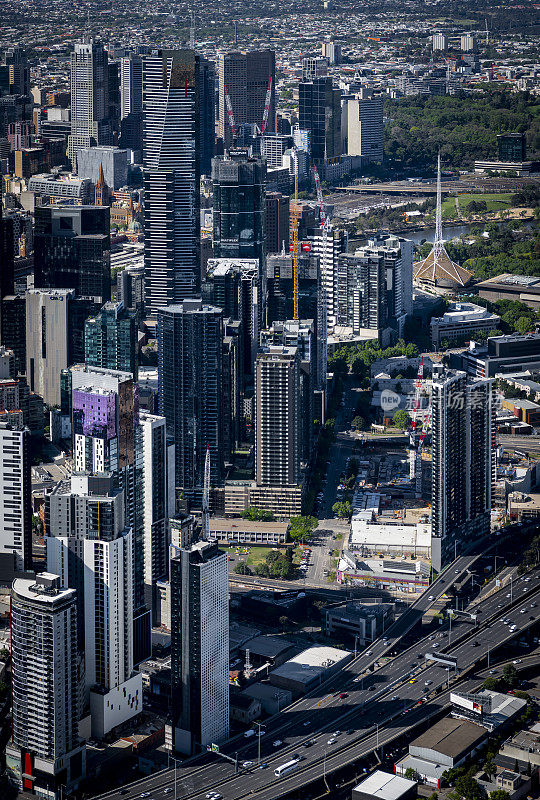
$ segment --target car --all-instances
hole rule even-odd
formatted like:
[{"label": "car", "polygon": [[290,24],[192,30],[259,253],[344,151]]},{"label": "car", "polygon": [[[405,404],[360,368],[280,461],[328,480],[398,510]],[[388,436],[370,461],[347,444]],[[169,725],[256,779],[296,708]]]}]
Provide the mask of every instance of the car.
[{"label": "car", "polygon": [[307,740],[303,743],[303,747],[305,748],[308,748],[312,746],[314,744],[314,740],[312,739],[308,740]]},{"label": "car", "polygon": [[478,641],[474,641],[472,644],[473,647],[477,647],[479,646],[479,642]]},{"label": "car", "polygon": [[283,744],[282,740],[276,739],[278,740],[273,741],[273,747],[279,747]]},{"label": "car", "polygon": [[398,696],[394,696],[390,699],[393,701],[397,701],[399,699]]},{"label": "car", "polygon": [[311,725],[311,721],[307,720],[309,721],[305,721],[303,724],[304,727],[307,727]]},{"label": "car", "polygon": [[528,590],[528,588],[526,587],[522,589],[523,593],[526,593]]},{"label": "car", "polygon": [[346,731],[346,735],[351,735],[355,733],[354,729],[349,729]]},{"label": "car", "polygon": [[164,790],[164,794],[169,794],[173,792],[173,787],[169,787]]},{"label": "car", "polygon": [[250,760],[247,760],[242,763],[242,767],[246,769],[247,769],[253,766],[254,762]]},{"label": "car", "polygon": [[374,691],[375,687],[373,685],[368,687],[368,691]]},{"label": "car", "polygon": [[433,601],[434,600],[434,596],[432,595],[431,594],[428,598],[429,601]]},{"label": "car", "polygon": [[510,598],[511,596],[510,592],[509,594],[508,592],[506,595],[506,598]]},{"label": "car", "polygon": [[411,684],[413,684],[417,682],[417,679],[416,678],[412,678],[409,682]]},{"label": "car", "polygon": [[327,745],[332,745],[337,741],[336,737],[332,736],[327,742]]},{"label": "car", "polygon": [[140,798],[145,798],[150,797],[150,792],[144,792],[140,794]]},{"label": "car", "polygon": [[459,569],[455,569],[455,574],[459,574]]},{"label": "car", "polygon": [[358,676],[353,679],[353,682],[359,682],[363,680],[363,676]]},{"label": "car", "polygon": [[523,608],[521,610],[520,608],[520,613],[523,614],[524,614],[526,610],[527,609]]},{"label": "car", "polygon": [[344,699],[348,697],[348,693],[347,692],[343,692],[339,694],[339,699]]},{"label": "car", "polygon": [[439,643],[434,643],[432,646],[434,649],[439,647]]},{"label": "car", "polygon": [[372,652],[373,651],[369,650],[367,651],[366,651],[365,655],[367,656],[371,656]]},{"label": "car", "polygon": [[515,665],[522,663],[522,660],[520,659],[516,659],[511,662]]},{"label": "car", "polygon": [[334,737],[337,737],[341,735],[341,731],[340,730],[338,730],[336,731],[332,734]]},{"label": "car", "polygon": [[428,680],[426,681],[425,682],[425,686],[427,687],[431,685],[432,684],[432,680]]},{"label": "car", "polygon": [[223,796],[219,794],[220,793],[214,791],[210,791],[204,796],[209,800],[217,800]]}]

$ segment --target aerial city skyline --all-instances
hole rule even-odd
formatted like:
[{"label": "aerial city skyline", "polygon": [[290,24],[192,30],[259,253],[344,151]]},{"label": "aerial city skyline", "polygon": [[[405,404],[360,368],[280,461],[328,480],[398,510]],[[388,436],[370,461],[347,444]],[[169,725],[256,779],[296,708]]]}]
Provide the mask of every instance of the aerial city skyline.
[{"label": "aerial city skyline", "polygon": [[0,797],[57,800],[141,798],[345,798],[413,800],[453,785],[455,800],[510,800],[537,795],[540,475],[540,161],[538,32],[527,8],[516,6],[510,27],[506,10],[368,4],[365,10],[333,0],[292,8],[157,3],[93,2],[81,10],[61,2],[15,0],[0,34],[0,708],[2,739]]}]

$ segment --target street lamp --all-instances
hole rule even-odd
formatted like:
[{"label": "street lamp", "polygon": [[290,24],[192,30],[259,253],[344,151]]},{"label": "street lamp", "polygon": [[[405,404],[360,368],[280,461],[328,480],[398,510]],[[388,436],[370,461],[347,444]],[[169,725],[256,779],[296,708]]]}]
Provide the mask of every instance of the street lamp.
[{"label": "street lamp", "polygon": [[263,725],[264,724],[258,721],[254,721],[255,723],[258,727],[258,762],[260,765],[261,757],[261,737],[262,733],[261,729]]}]

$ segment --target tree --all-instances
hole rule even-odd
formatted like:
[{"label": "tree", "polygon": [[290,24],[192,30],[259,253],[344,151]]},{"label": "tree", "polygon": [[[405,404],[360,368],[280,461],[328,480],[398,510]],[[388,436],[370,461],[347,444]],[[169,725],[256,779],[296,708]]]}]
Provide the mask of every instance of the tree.
[{"label": "tree", "polygon": [[366,429],[367,428],[367,424],[363,417],[359,416],[355,416],[352,421],[352,428],[358,431],[362,431]]},{"label": "tree", "polygon": [[283,615],[279,617],[279,623],[283,631],[288,622],[288,617]]},{"label": "tree", "polygon": [[392,422],[393,426],[400,429],[405,430],[409,429],[411,425],[411,417],[405,410],[399,409],[394,415]]},{"label": "tree", "polygon": [[414,780],[416,775],[415,771],[412,767],[408,767],[404,773],[404,777],[409,780]]},{"label": "tree", "polygon": [[251,520],[256,521],[274,521],[274,514],[270,511],[259,509],[255,506],[251,506],[243,510],[241,514],[242,518]]},{"label": "tree", "polygon": [[500,789],[498,789],[491,792],[489,796],[491,800],[510,800],[510,795],[508,791]]},{"label": "tree", "polygon": [[242,561],[235,565],[234,570],[235,574],[244,575],[251,575],[252,573],[251,569],[248,566],[245,562]]},{"label": "tree", "polygon": [[336,502],[332,507],[332,511],[334,515],[340,518],[349,518],[352,514],[352,508],[350,502],[346,501],[342,502]]},{"label": "tree", "polygon": [[480,786],[472,776],[468,775],[464,775],[457,778],[455,785],[456,792],[466,800],[482,800],[482,792]]},{"label": "tree", "polygon": [[318,526],[318,521],[316,517],[312,516],[295,516],[290,518],[290,522],[289,535],[291,540],[304,543],[310,537],[312,533]]},{"label": "tree", "polygon": [[481,687],[484,689],[495,691],[499,688],[499,680],[493,677],[489,677],[485,679]]},{"label": "tree", "polygon": [[503,669],[503,678],[507,685],[511,688],[517,684],[518,680],[518,672],[513,664],[506,664]]}]

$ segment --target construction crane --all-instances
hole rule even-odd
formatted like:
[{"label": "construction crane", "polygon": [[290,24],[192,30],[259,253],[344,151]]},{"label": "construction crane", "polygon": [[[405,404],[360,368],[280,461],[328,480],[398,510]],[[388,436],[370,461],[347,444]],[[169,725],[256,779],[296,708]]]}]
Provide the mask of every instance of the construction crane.
[{"label": "construction crane", "polygon": [[292,225],[293,231],[293,304],[294,310],[293,317],[294,321],[299,319],[299,252],[298,229],[298,176],[299,166],[298,153],[296,153],[295,168],[295,201]]},{"label": "construction crane", "polygon": [[270,77],[266,94],[264,110],[261,131],[263,135],[265,131],[267,126],[268,121],[270,104],[271,100],[272,82],[272,77]]},{"label": "construction crane", "polygon": [[204,484],[202,502],[202,539],[206,541],[209,540],[209,505],[210,483],[210,450],[209,445],[207,445],[204,474]]},{"label": "construction crane", "polygon": [[228,115],[229,123],[231,130],[233,138],[235,137],[236,133],[235,119],[229,94],[226,85],[224,85],[224,89],[225,101]]},{"label": "construction crane", "polygon": [[417,414],[419,409],[420,403],[420,392],[423,380],[423,356],[421,356],[416,380],[415,389],[415,398],[413,407],[412,420],[412,437],[414,437],[414,433],[416,428]]}]

